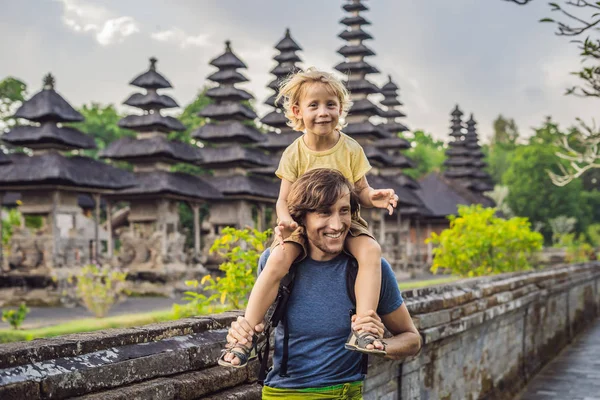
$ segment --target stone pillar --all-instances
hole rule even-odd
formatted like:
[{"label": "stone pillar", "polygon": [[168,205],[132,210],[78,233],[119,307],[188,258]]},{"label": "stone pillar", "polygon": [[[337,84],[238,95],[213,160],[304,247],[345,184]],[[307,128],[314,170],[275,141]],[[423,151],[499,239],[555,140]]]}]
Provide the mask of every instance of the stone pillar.
[{"label": "stone pillar", "polygon": [[93,197],[95,205],[95,210],[94,219],[95,223],[94,228],[94,253],[93,255],[95,263],[98,264],[99,262],[100,244],[99,235],[100,213],[100,203],[101,199],[100,194],[94,194]]},{"label": "stone pillar", "polygon": [[0,273],[4,268],[3,244],[2,241],[3,223],[2,215],[3,203],[4,194],[0,192]]},{"label": "stone pillar", "polygon": [[191,203],[191,207],[193,211],[194,225],[194,256],[197,261],[200,255],[200,232],[199,209],[199,203]]},{"label": "stone pillar", "polygon": [[58,264],[58,254],[59,242],[58,244],[60,234],[58,226],[57,215],[57,210],[60,199],[58,189],[52,193],[52,209],[51,213],[52,221],[52,230],[53,246],[52,263],[53,263],[52,267],[56,268]]},{"label": "stone pillar", "polygon": [[[429,241],[427,244],[427,261],[428,263],[432,263],[432,243]],[[432,231],[430,222],[428,222],[427,225],[427,238],[430,238]]]},{"label": "stone pillar", "polygon": [[110,200],[107,198],[105,199],[106,203],[106,211],[107,221],[106,225],[108,234],[107,241],[107,248],[108,256],[109,260],[111,260],[113,256],[113,248],[112,225],[112,220],[111,205]]},{"label": "stone pillar", "polygon": [[419,261],[420,256],[421,244],[421,236],[420,221],[417,217],[416,220],[416,253],[415,260]]},{"label": "stone pillar", "polygon": [[380,227],[379,238],[379,242],[383,249],[385,242],[385,218],[388,210],[384,210],[380,212]]}]

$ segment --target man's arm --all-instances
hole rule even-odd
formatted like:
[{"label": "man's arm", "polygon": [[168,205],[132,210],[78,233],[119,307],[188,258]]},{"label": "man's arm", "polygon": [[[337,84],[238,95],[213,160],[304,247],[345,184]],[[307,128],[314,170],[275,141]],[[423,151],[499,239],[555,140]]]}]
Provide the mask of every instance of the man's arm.
[{"label": "man's arm", "polygon": [[415,355],[420,351],[422,344],[422,339],[412,320],[404,302],[401,306],[391,313],[381,316],[382,321],[385,326],[391,333],[393,337],[384,339],[387,344],[386,349],[387,354],[386,357],[391,359],[398,360]]}]

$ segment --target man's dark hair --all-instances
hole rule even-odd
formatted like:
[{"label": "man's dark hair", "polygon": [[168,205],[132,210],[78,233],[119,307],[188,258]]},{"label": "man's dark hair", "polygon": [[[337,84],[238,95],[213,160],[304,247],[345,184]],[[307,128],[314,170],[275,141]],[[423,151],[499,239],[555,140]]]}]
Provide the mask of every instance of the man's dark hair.
[{"label": "man's dark hair", "polygon": [[343,193],[346,187],[350,193],[350,204],[352,214],[357,213],[359,206],[358,198],[354,191],[353,184],[346,179],[339,171],[326,168],[319,168],[308,171],[292,184],[288,198],[288,206],[291,217],[301,225],[304,225],[306,214],[310,212],[315,212],[328,211],[338,200]]}]

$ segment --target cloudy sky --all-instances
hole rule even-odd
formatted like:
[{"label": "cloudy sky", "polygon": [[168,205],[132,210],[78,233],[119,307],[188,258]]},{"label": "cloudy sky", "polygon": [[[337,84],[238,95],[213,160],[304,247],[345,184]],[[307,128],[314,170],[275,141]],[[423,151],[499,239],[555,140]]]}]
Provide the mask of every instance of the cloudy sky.
[{"label": "cloudy sky", "polygon": [[[249,82],[241,86],[255,94],[260,117],[269,110],[260,104],[272,93],[265,86],[272,78],[268,72],[274,65],[275,45],[288,26],[302,48],[303,65],[330,70],[343,59],[336,51],[344,44],[337,36],[344,28],[338,21],[343,17],[342,0],[70,0],[4,1],[0,18],[0,77],[13,76],[26,81],[31,94],[40,89],[43,75],[50,71],[56,76],[56,88],[74,107],[92,102],[121,104],[135,89],[127,84],[134,77],[147,69],[149,56],[159,58],[158,68],[174,85],[171,95],[182,105],[189,103],[214,70],[207,62],[223,52],[225,40],[230,39],[235,53],[247,63]],[[515,119],[522,133],[527,135],[550,114],[563,125],[571,125],[577,116],[590,120],[596,115],[597,101],[563,95],[564,88],[576,82],[568,73],[578,68],[577,49],[564,38],[554,37],[552,25],[536,23],[549,14],[546,1],[536,0],[525,8],[500,0],[371,0],[365,2],[371,9],[363,14],[373,24],[365,28],[375,39],[365,43],[377,53],[367,59],[383,73],[369,76],[372,81],[382,85],[389,73],[399,85],[407,123],[412,129],[425,129],[440,138],[447,138],[450,111],[457,102],[465,112],[473,112],[480,125],[480,133],[484,139],[491,134],[492,121],[500,113]]]}]

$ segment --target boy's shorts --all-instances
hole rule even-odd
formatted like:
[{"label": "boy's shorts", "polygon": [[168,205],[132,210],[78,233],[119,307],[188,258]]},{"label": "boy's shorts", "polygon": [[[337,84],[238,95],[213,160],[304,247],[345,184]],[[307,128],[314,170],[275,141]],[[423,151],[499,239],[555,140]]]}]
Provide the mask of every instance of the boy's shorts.
[{"label": "boy's shorts", "polygon": [[[353,237],[364,235],[368,236],[375,240],[375,239],[371,232],[369,231],[367,222],[360,216],[359,212],[354,212],[351,218],[351,225],[348,233]],[[295,262],[298,262],[304,259],[308,255],[307,250],[305,229],[303,226],[299,226],[288,238],[284,239],[284,243],[289,243],[289,242],[298,244],[302,248],[300,255],[296,258]],[[274,240],[270,247],[271,251],[280,244],[277,240]]]}]

